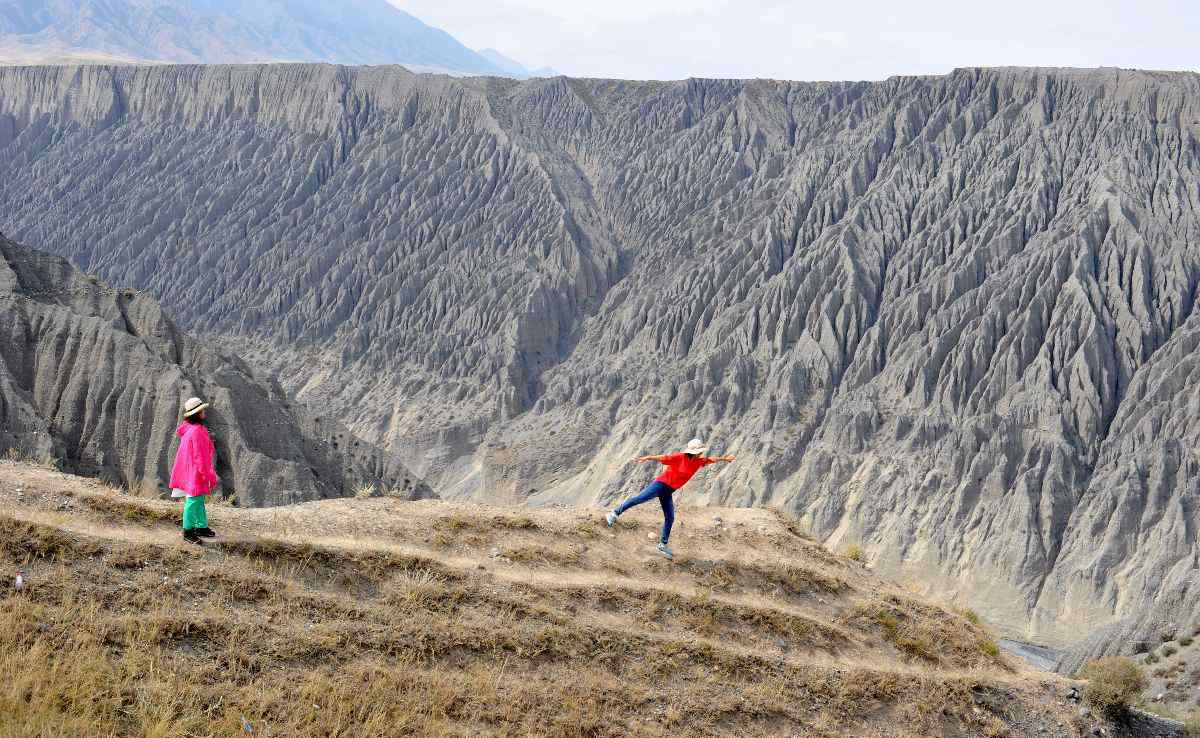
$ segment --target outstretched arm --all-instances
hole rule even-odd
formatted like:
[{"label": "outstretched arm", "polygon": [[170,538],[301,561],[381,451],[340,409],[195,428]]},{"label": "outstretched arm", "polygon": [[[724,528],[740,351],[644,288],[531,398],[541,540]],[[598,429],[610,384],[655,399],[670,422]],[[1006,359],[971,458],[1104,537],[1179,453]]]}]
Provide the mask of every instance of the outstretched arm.
[{"label": "outstretched arm", "polygon": [[636,463],[659,462],[663,462],[666,457],[663,455],[649,455],[647,456],[643,456],[632,459],[630,463]]},{"label": "outstretched arm", "polygon": [[707,457],[706,459],[709,463],[726,462],[732,462],[736,460],[736,457],[731,455],[726,455],[719,457]]}]

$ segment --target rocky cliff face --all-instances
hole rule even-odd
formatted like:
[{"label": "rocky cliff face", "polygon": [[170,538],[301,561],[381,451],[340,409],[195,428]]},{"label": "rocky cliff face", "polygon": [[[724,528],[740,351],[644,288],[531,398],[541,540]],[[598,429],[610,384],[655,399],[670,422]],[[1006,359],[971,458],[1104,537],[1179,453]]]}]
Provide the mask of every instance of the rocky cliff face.
[{"label": "rocky cliff face", "polygon": [[646,470],[622,465],[633,452],[669,449],[697,433],[741,457],[736,465],[704,472],[685,493],[695,502],[779,505],[836,546],[860,542],[875,566],[982,610],[1012,634],[1057,645],[1181,590],[1196,603],[1196,443],[1200,438],[1196,299],[1200,276],[1200,78],[1193,74],[1025,69],[963,70],[939,78],[898,78],[879,83],[515,81],[414,76],[392,68],[279,67],[16,69],[0,71],[0,225],[76,260],[101,276],[149,290],[192,331],[227,337],[303,397],[338,409],[356,430],[401,452],[445,495],[523,501],[609,501],[636,488]]},{"label": "rocky cliff face", "polygon": [[225,494],[236,494],[241,505],[264,506],[346,495],[367,484],[415,498],[434,496],[428,488],[391,455],[352,436],[338,423],[292,406],[276,383],[259,379],[239,360],[204,347],[178,329],[151,298],[132,290],[113,290],[79,271],[62,258],[27,249],[0,238],[0,446],[26,455],[55,458],[73,472],[99,476],[149,492],[164,492],[178,440],[174,432],[185,398],[198,394],[213,404],[208,423],[218,450],[218,470]]}]

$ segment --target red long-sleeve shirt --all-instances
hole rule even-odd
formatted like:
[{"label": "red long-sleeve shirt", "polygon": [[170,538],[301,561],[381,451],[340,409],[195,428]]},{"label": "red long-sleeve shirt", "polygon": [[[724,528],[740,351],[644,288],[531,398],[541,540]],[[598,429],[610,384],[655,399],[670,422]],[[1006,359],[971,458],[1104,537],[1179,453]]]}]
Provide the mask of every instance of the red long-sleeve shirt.
[{"label": "red long-sleeve shirt", "polygon": [[661,462],[668,469],[655,480],[665,483],[675,491],[688,482],[699,469],[714,462],[714,460],[703,456],[690,457],[686,454],[679,453],[663,456]]}]

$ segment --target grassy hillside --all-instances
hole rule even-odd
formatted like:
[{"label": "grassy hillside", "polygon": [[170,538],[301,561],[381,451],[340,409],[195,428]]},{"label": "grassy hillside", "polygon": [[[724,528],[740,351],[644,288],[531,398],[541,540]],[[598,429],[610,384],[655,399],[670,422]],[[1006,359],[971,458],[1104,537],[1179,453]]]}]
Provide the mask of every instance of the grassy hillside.
[{"label": "grassy hillside", "polygon": [[222,538],[202,549],[179,542],[174,503],[143,500],[50,469],[0,461],[0,573],[26,568],[29,585],[19,594],[0,590],[0,669],[11,677],[0,685],[0,736],[230,736],[561,735],[1016,736],[1030,734],[1074,737],[1092,729],[1061,697],[1066,688],[1049,675],[1026,675],[1007,662],[973,616],[942,609],[875,578],[857,561],[827,551],[772,511],[682,508],[674,563],[652,556],[657,510],[635,510],[609,531],[597,510],[567,508],[527,511],[375,498],[316,502],[289,508],[246,510],[217,505],[209,516]]}]

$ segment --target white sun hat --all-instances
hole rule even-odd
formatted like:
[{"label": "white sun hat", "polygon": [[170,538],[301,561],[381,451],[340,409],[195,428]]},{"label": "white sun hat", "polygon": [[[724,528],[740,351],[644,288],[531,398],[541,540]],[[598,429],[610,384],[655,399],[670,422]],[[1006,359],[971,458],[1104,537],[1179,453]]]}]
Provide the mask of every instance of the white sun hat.
[{"label": "white sun hat", "polygon": [[687,445],[683,452],[683,453],[696,455],[701,454],[708,450],[708,448],[700,438],[693,438]]},{"label": "white sun hat", "polygon": [[189,417],[209,407],[209,404],[196,397],[192,397],[185,401],[184,408],[183,417]]}]

